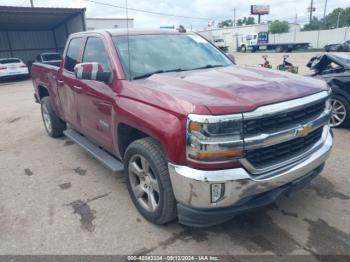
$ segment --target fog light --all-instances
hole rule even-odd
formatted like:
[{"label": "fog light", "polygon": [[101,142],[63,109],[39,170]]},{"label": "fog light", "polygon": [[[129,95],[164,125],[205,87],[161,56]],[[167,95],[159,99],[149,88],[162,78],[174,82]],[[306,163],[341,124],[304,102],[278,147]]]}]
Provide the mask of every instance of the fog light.
[{"label": "fog light", "polygon": [[224,194],[224,184],[220,184],[222,183],[218,184],[212,184],[210,185],[211,191],[211,202],[214,203],[218,202],[223,196]]}]

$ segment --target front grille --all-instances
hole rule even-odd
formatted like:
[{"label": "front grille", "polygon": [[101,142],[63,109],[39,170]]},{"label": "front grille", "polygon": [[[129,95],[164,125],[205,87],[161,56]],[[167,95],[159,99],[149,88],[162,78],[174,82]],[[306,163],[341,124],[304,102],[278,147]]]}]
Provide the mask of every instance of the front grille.
[{"label": "front grille", "polygon": [[253,150],[246,153],[246,157],[249,162],[257,169],[261,168],[282,162],[292,158],[306,151],[312,147],[315,143],[321,139],[323,128],[321,127],[304,137],[300,137],[286,142],[263,148]]},{"label": "front grille", "polygon": [[281,129],[290,125],[294,125],[302,123],[314,118],[319,115],[324,111],[325,107],[325,100],[293,111],[281,113],[276,114],[272,116],[255,119],[247,120],[244,121],[243,130],[245,135],[252,135],[259,134],[271,131],[275,131]]}]

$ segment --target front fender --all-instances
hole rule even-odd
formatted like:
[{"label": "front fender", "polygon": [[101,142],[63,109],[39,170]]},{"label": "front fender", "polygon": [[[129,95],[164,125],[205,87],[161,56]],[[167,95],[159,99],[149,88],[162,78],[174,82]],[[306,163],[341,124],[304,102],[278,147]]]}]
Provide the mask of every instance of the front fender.
[{"label": "front fender", "polygon": [[160,142],[164,150],[168,160],[174,163],[185,163],[185,134],[186,116],[164,110],[164,109],[147,104],[139,101],[124,97],[119,97],[117,100],[117,106],[115,123],[117,127],[121,123],[126,124],[143,132]]}]

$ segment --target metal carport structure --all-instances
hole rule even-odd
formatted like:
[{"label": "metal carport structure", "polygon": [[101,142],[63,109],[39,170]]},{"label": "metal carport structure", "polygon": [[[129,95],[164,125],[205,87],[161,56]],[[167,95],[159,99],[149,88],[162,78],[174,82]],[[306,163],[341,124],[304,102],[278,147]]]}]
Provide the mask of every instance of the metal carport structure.
[{"label": "metal carport structure", "polygon": [[85,31],[85,8],[82,9],[64,8],[20,7],[0,6],[0,58],[9,57],[17,57],[30,64],[40,52],[62,52],[67,38],[71,33]]}]

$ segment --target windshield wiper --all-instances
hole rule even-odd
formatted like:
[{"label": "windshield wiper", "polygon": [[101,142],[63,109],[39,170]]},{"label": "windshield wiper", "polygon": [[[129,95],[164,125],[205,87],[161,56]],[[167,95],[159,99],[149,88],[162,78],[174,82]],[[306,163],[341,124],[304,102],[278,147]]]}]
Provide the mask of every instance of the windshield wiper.
[{"label": "windshield wiper", "polygon": [[165,70],[159,70],[149,73],[142,75],[138,75],[140,76],[133,77],[133,80],[135,80],[149,77],[155,74],[163,73],[172,72],[177,72],[184,71],[186,70],[179,68],[175,68],[177,69]]},{"label": "windshield wiper", "polygon": [[217,64],[216,65],[214,64],[215,65],[210,64],[200,67],[191,69],[193,70],[204,69],[219,67],[223,67],[225,65]]}]

